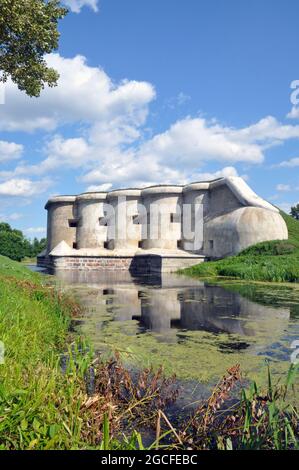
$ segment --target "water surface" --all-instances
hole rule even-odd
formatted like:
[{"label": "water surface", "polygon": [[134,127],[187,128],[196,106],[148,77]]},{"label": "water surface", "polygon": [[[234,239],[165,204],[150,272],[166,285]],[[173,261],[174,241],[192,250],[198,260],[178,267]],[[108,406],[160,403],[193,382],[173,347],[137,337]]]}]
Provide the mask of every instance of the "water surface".
[{"label": "water surface", "polygon": [[265,377],[265,360],[269,361],[274,375],[278,375],[287,370],[290,364],[291,344],[294,340],[299,339],[299,290],[291,286],[256,286],[238,283],[225,286],[213,285],[177,275],[133,278],[127,273],[112,273],[102,274],[75,271],[62,273],[58,276],[72,293],[84,305],[84,316],[75,321],[73,327],[87,335],[91,340],[96,351],[106,355],[118,350],[127,364],[137,368],[163,365],[166,374],[174,374],[194,388],[194,384],[200,382],[203,393],[224,374],[227,368],[239,363],[245,375],[261,382]]}]

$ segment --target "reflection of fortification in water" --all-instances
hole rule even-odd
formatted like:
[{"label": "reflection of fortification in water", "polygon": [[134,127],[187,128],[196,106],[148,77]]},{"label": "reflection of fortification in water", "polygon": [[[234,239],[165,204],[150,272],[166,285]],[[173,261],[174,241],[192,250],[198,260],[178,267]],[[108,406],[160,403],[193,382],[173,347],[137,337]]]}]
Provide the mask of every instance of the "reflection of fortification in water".
[{"label": "reflection of fortification in water", "polygon": [[115,321],[127,321],[139,316],[140,314],[140,303],[139,294],[137,286],[133,284],[130,288],[126,287],[122,287],[112,290],[113,295],[110,306],[109,310],[113,314]]},{"label": "reflection of fortification in water", "polygon": [[94,310],[93,317],[98,328],[103,324],[96,322],[97,311],[103,313],[111,315],[114,320],[119,321],[137,320],[141,329],[157,333],[159,341],[178,341],[177,332],[182,330],[211,332],[216,334],[221,333],[257,338],[261,336],[268,342],[272,343],[278,338],[287,326],[290,314],[289,308],[277,308],[261,305],[251,301],[234,292],[229,291],[219,286],[209,286],[194,280],[179,276],[147,277],[137,279],[132,277],[127,273],[107,273],[104,278],[100,279],[98,274],[75,271],[63,274],[63,280],[73,283],[77,282],[83,284],[88,282],[88,287],[80,288],[80,296],[86,309],[90,312]]},{"label": "reflection of fortification in water", "polygon": [[182,293],[180,298],[181,304],[181,312],[180,327],[184,329],[193,330],[204,330],[216,333],[226,332],[232,334],[238,334],[248,336],[255,336],[261,328],[264,330],[266,326],[269,332],[272,328],[274,333],[277,326],[281,330],[289,318],[290,313],[288,308],[279,309],[254,303],[236,293],[228,291],[220,287],[214,286],[212,287],[208,286],[204,290],[196,289],[187,289]]},{"label": "reflection of fortification in water", "polygon": [[141,298],[141,315],[140,319],[141,323],[145,328],[158,333],[166,332],[172,328],[172,323],[175,321],[180,321],[181,313],[180,303],[178,301],[178,293],[177,289],[158,289],[156,290],[152,290],[142,297]]}]

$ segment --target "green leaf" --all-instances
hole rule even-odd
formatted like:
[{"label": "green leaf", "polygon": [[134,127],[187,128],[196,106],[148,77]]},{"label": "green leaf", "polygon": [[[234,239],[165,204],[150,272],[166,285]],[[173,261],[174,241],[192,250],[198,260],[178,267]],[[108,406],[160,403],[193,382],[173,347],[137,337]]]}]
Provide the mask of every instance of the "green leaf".
[{"label": "green leaf", "polygon": [[32,426],[35,431],[38,432],[40,428],[41,425],[39,421],[35,418],[34,418]]},{"label": "green leaf", "polygon": [[22,431],[26,431],[28,427],[28,421],[27,423],[26,419],[23,419],[21,422],[21,426],[20,426]]},{"label": "green leaf", "polygon": [[52,440],[58,431],[59,427],[59,426],[55,424],[54,424],[49,427],[49,435]]}]

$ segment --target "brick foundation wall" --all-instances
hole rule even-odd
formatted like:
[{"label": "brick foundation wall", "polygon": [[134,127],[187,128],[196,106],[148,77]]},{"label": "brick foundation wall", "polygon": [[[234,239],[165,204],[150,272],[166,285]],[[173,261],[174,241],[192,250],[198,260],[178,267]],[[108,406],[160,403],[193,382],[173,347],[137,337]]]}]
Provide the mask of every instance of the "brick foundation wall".
[{"label": "brick foundation wall", "polygon": [[174,272],[181,268],[191,266],[200,262],[204,261],[204,258],[200,259],[197,257],[193,258],[175,257],[165,257],[153,255],[147,255],[131,256],[127,257],[123,256],[95,257],[64,256],[59,257],[51,256],[38,261],[38,266],[46,267],[55,274],[58,271],[92,271],[96,272],[107,271],[128,271],[133,275],[142,275],[165,272]]}]

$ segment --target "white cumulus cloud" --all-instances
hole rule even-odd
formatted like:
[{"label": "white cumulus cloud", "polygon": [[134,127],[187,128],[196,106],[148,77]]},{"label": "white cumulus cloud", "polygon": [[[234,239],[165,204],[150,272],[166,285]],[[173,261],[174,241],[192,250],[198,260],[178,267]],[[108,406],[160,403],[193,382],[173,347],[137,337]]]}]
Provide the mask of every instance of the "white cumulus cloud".
[{"label": "white cumulus cloud", "polygon": [[[167,130],[142,143],[138,146],[127,148],[124,152],[119,145],[114,145],[117,139],[109,139],[110,145],[98,138],[90,141],[90,145],[94,147],[93,155],[98,155],[98,160],[88,172],[82,177],[82,181],[94,184],[100,184],[106,182],[111,182],[116,185],[123,184],[147,184],[153,182],[179,182],[183,183],[199,177],[209,179],[211,174],[202,172],[202,167],[209,162],[230,163],[236,164],[242,162],[255,165],[264,162],[266,148],[277,145],[291,138],[299,138],[299,126],[290,126],[281,124],[274,117],[267,117],[250,126],[243,128],[235,128],[224,126],[214,121],[209,121],[203,118],[188,118],[178,121]],[[98,137],[102,135],[99,131]]]},{"label": "white cumulus cloud", "polygon": [[0,163],[2,163],[20,158],[24,150],[22,145],[11,142],[4,141],[0,140]]},{"label": "white cumulus cloud", "polygon": [[292,119],[298,119],[299,117],[299,107],[293,106],[291,110],[287,115],[287,118]]},{"label": "white cumulus cloud", "polygon": [[7,221],[5,222],[11,221],[15,221],[20,219],[24,216],[22,214],[15,212],[7,215],[1,214],[0,215],[0,221]]},{"label": "white cumulus cloud", "polygon": [[105,183],[101,185],[91,185],[86,188],[86,192],[101,192],[101,191],[105,192],[110,190],[112,186],[112,183]]},{"label": "white cumulus cloud", "polygon": [[299,157],[298,157],[283,161],[276,166],[283,167],[288,167],[293,168],[299,166]]},{"label": "white cumulus cloud", "polygon": [[94,12],[98,12],[98,0],[63,0],[63,2],[66,6],[70,8],[70,10],[76,13],[80,13],[82,8],[86,6],[90,7]]},{"label": "white cumulus cloud", "polygon": [[[165,131],[145,141],[140,140],[140,129],[122,118],[115,117],[111,120],[93,122],[79,137],[65,138],[60,135],[54,135],[48,142],[45,148],[46,158],[35,165],[20,164],[13,172],[0,172],[0,177],[18,177],[26,175],[41,175],[67,168],[80,170],[79,180],[93,186],[105,184],[116,185],[143,185],[166,182],[187,182],[193,179],[209,179],[223,175],[223,169],[211,174],[202,171],[202,167],[210,162],[238,164],[236,163],[259,164],[264,161],[265,152],[269,147],[278,145],[289,139],[299,138],[299,126],[290,126],[281,124],[274,117],[267,117],[248,127],[238,128],[224,126],[219,123],[201,118],[188,118],[178,121]],[[234,166],[226,166],[227,172],[234,176]]]},{"label": "white cumulus cloud", "polygon": [[48,189],[50,185],[50,181],[45,179],[38,181],[34,181],[27,179],[21,179],[13,178],[1,183],[0,184],[0,196],[29,197],[40,194],[44,192]]},{"label": "white cumulus cloud", "polygon": [[[223,177],[238,177],[239,175],[237,170],[233,167],[229,166],[230,167],[225,167],[220,170],[218,170],[214,172],[208,172],[198,173],[197,175],[193,175],[192,179],[200,181],[208,181]],[[246,179],[246,175],[242,175],[242,177]]]},{"label": "white cumulus cloud", "polygon": [[148,104],[155,98],[155,91],[152,85],[146,82],[129,81],[125,80],[119,83],[114,83],[110,78],[101,68],[88,66],[85,57],[79,56],[70,59],[61,57],[58,53],[47,55],[47,63],[59,72],[60,78],[57,87],[51,88],[46,87],[38,99],[30,98],[22,92],[10,81],[6,85],[6,105],[0,108],[0,130],[32,132],[39,129],[49,131],[54,130],[61,124],[81,122],[91,124],[95,122],[108,123],[116,119],[119,127],[124,124],[136,127],[144,123],[148,112]]},{"label": "white cumulus cloud", "polygon": [[[29,182],[33,176],[42,178],[51,173],[63,176],[65,169],[76,170],[76,178],[90,187],[135,186],[172,182],[183,183],[196,179],[211,179],[226,174],[235,175],[237,164],[258,165],[263,162],[268,149],[291,139],[299,139],[299,125],[285,125],[270,115],[245,127],[236,127],[225,125],[214,119],[210,120],[203,117],[186,117],[175,122],[163,131],[146,139],[145,129],[150,103],[155,99],[155,90],[152,84],[143,81],[125,80],[115,83],[102,68],[89,66],[83,56],[65,58],[57,54],[49,54],[47,58],[48,63],[60,72],[59,86],[52,89],[46,88],[38,100],[29,98],[12,84],[8,82],[5,110],[0,107],[0,130],[33,132],[39,129],[50,132],[41,154],[42,158],[34,164],[23,161],[13,170],[0,171],[0,178],[4,180],[3,185],[12,181]],[[216,162],[220,169],[213,173],[205,171],[205,166],[211,162]],[[296,158],[289,162],[283,162],[280,166],[296,166]],[[68,125],[67,137],[63,135],[64,125]]]}]

